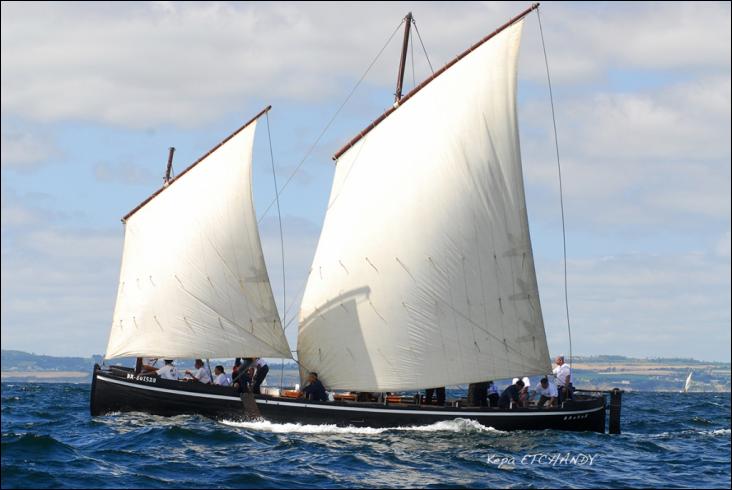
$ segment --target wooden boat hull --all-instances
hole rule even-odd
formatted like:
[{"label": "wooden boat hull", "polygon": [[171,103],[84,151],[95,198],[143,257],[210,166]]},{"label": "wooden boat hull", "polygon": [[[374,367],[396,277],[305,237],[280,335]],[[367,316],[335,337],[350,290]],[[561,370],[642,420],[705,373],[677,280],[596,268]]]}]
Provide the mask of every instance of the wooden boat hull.
[{"label": "wooden boat hull", "polygon": [[[500,430],[542,430],[546,429],[605,432],[606,405],[604,397],[589,397],[567,402],[560,408],[502,410],[494,408],[423,406],[390,404],[335,402],[315,402],[262,395],[255,395],[256,404],[263,418],[275,423],[330,424],[341,426],[372,427],[376,428],[391,427],[421,426],[458,418],[474,420],[485,426]],[[163,416],[186,414],[198,414],[218,419],[242,420],[247,418],[242,401],[232,388],[179,382],[146,376],[136,376],[130,371],[119,369],[104,371],[95,369],[92,382],[90,410],[93,416],[116,412],[140,411]]]}]

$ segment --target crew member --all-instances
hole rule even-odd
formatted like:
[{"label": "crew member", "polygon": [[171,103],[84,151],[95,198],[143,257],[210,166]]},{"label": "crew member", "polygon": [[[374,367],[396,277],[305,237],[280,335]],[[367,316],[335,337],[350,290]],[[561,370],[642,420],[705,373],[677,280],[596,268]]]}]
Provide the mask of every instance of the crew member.
[{"label": "crew member", "polygon": [[325,388],[315,372],[311,372],[308,376],[308,384],[302,389],[301,396],[304,396],[307,400],[314,401],[327,401],[328,397]]}]

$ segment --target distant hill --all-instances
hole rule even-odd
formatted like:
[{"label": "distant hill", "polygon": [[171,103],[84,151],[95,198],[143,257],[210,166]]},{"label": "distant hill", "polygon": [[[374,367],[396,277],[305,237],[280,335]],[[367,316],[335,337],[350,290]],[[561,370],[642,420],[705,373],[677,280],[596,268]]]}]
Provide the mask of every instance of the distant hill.
[{"label": "distant hill", "polygon": [[2,350],[0,363],[3,371],[30,371],[34,370],[53,371],[77,371],[92,370],[94,363],[101,363],[102,359],[101,355],[92,356],[88,358],[76,357],[60,357],[34,354],[16,350]]},{"label": "distant hill", "polygon": [[[2,371],[2,381],[62,382],[90,382],[94,364],[101,364],[103,360],[103,355],[94,355],[88,358],[80,357],[65,357],[41,355],[15,350],[2,350],[0,362]],[[113,361],[114,365],[134,366],[135,358],[120,358]],[[175,362],[179,369],[188,369],[193,367],[193,360],[181,360]],[[285,363],[285,371],[297,371],[297,364],[290,361]],[[270,362],[272,372],[281,370],[281,362]],[[212,368],[219,361],[211,359]],[[232,359],[226,359],[223,364],[231,364]]]},{"label": "distant hill", "polygon": [[[694,370],[691,391],[730,391],[730,363],[700,361],[692,359],[667,358],[638,359],[613,355],[574,356],[573,378],[575,386],[587,389],[607,389],[618,387],[630,391],[679,391],[688,373]],[[93,365],[102,362],[102,355],[95,355],[87,358],[79,357],[63,357],[40,355],[14,350],[1,350],[2,381],[90,382]],[[286,381],[297,382],[297,365],[291,361],[284,361],[284,376]],[[279,382],[281,361],[270,362],[270,377]],[[114,359],[114,364],[134,366],[134,358]],[[188,369],[192,364],[192,360],[182,360],[175,362],[180,369]],[[227,359],[221,363],[229,367],[232,359]],[[212,366],[219,361],[211,360]]]}]

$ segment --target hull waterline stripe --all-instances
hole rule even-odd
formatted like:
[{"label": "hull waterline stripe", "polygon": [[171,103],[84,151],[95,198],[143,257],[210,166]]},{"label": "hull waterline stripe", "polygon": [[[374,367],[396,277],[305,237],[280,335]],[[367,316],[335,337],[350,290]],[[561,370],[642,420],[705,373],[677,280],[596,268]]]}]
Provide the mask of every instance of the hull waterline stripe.
[{"label": "hull waterline stripe", "polygon": [[97,376],[98,380],[104,381],[124,386],[152,391],[188,396],[235,401],[241,401],[239,397],[233,396],[210,394],[190,392],[185,392],[177,390],[147,386],[112,379],[101,376]]},{"label": "hull waterline stripe", "polygon": [[533,416],[560,416],[585,414],[601,410],[605,407],[598,407],[590,409],[573,411],[551,412],[489,412],[458,412],[394,409],[368,408],[317,405],[302,403],[296,403],[271,400],[262,400],[256,399],[257,403],[272,405],[279,405],[332,410],[397,414],[410,415],[435,415],[461,417],[469,416],[474,417]]},{"label": "hull waterline stripe", "polygon": [[[410,415],[435,415],[459,417],[468,416],[472,417],[539,416],[556,416],[579,415],[604,410],[604,406],[584,410],[551,412],[501,412],[497,413],[485,412],[456,412],[395,409],[366,408],[321,405],[270,400],[255,399],[259,404],[288,406],[311,409],[379,413]],[[133,388],[187,396],[226,400],[240,402],[240,398],[232,396],[187,392],[171,389],[148,386],[111,379],[98,375],[96,379]]]}]

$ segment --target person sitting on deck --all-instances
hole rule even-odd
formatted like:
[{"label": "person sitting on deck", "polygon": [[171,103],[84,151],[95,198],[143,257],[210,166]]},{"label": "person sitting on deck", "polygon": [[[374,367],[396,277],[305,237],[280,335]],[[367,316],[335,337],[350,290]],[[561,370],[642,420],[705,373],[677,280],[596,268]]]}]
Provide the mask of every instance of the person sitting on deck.
[{"label": "person sitting on deck", "polygon": [[314,401],[328,401],[328,397],[325,388],[315,372],[310,372],[308,376],[308,384],[302,389],[301,396],[304,396],[307,400]]},{"label": "person sitting on deck", "polygon": [[558,395],[556,387],[552,382],[551,384],[546,376],[540,380],[540,385],[536,389],[536,393],[541,396],[537,404],[539,408],[543,407],[546,402],[549,402],[548,406],[553,407],[557,406],[557,399]]},{"label": "person sitting on deck", "polygon": [[487,383],[487,389],[488,407],[497,407],[500,396],[494,382],[489,380]]},{"label": "person sitting on deck", "polygon": [[444,406],[445,402],[445,387],[439,387],[435,388],[430,388],[425,390],[425,405],[432,405],[432,399],[435,394],[437,399],[436,401],[438,406]]},{"label": "person sitting on deck", "polygon": [[509,409],[513,401],[514,406],[519,406],[520,396],[521,391],[524,387],[524,383],[522,380],[518,379],[515,383],[506,388],[501,395],[499,399],[499,408],[504,409]]},{"label": "person sitting on deck", "polygon": [[260,387],[262,383],[265,379],[269,370],[269,368],[266,362],[263,358],[257,358],[254,364],[254,367],[256,371],[253,376],[253,380],[252,393],[256,394],[260,394]]},{"label": "person sitting on deck", "polygon": [[557,366],[553,369],[553,373],[556,378],[556,383],[558,394],[558,403],[562,403],[564,400],[572,398],[571,387],[571,370],[570,365],[565,363],[564,356],[561,355],[556,357],[555,362]]},{"label": "person sitting on deck", "polygon": [[166,359],[163,366],[155,371],[158,376],[163,379],[174,380],[178,380],[178,372],[176,368],[173,364],[173,360]]},{"label": "person sitting on deck", "polygon": [[195,368],[193,371],[187,370],[185,371],[185,375],[190,376],[190,378],[186,378],[185,381],[198,382],[205,384],[211,384],[211,378],[210,374],[207,369],[204,368],[204,362],[200,359],[195,359]]},{"label": "person sitting on deck", "polygon": [[213,384],[223,386],[231,386],[231,380],[226,374],[223,365],[217,365],[214,370],[214,377]]}]

